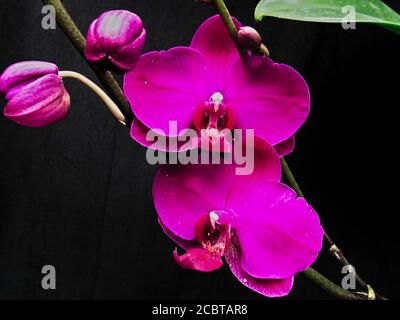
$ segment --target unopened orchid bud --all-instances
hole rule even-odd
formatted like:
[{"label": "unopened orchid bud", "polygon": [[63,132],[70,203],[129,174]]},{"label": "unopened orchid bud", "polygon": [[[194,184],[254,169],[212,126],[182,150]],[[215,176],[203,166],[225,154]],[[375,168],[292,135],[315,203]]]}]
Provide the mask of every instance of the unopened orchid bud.
[{"label": "unopened orchid bud", "polygon": [[239,28],[238,33],[238,39],[240,44],[247,49],[259,49],[262,43],[262,41],[261,37],[257,31],[253,28],[248,26],[244,26]]},{"label": "unopened orchid bud", "polygon": [[131,12],[124,10],[112,10],[104,13],[90,24],[86,40],[85,56],[89,61],[96,62],[102,62],[111,63],[117,70],[126,72],[132,70],[139,58],[145,45],[146,33],[142,21],[139,16]]},{"label": "unopened orchid bud", "polygon": [[30,127],[40,127],[52,124],[65,118],[69,112],[70,108],[70,100],[69,95],[64,86],[57,66],[51,63],[38,61],[26,61],[11,65],[6,69],[0,77],[0,93],[5,97],[8,102],[4,110],[4,115],[9,119],[19,124]]}]

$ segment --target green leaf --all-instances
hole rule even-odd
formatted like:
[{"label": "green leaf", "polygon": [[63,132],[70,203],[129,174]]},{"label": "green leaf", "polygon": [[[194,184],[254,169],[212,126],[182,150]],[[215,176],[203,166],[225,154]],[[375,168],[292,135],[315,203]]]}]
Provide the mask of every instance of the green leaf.
[{"label": "green leaf", "polygon": [[346,6],[352,6],[355,10],[355,23],[370,23],[377,24],[399,34],[400,34],[400,15],[395,12],[380,0],[261,0],[257,6],[255,12],[255,17],[258,21],[267,16],[294,20],[314,22],[335,23],[343,23],[344,18],[348,16],[349,12]]}]

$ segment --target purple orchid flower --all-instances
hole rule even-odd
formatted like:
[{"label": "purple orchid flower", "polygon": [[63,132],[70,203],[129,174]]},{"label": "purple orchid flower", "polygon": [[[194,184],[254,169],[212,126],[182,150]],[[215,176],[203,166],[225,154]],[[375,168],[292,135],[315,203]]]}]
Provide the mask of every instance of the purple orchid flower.
[{"label": "purple orchid flower", "polygon": [[[308,86],[299,73],[287,65],[274,63],[271,59],[248,54],[241,58],[220,16],[213,16],[204,22],[196,32],[189,47],[176,47],[167,51],[151,52],[143,55],[134,69],[125,75],[124,90],[136,117],[131,128],[131,137],[146,147],[152,144],[144,138],[150,129],[162,130],[169,137],[169,121],[176,121],[178,130],[181,134],[187,128],[196,129],[200,139],[224,139],[224,129],[255,129],[255,134],[265,139],[274,146],[283,143],[283,152],[290,152],[293,148],[293,135],[305,121],[309,113],[310,101]],[[235,24],[240,27],[240,23],[235,19]]]},{"label": "purple orchid flower", "polygon": [[134,68],[142,52],[146,38],[146,33],[142,21],[139,16],[129,11],[123,10],[112,10],[104,13],[90,24],[86,40],[85,55],[89,61],[98,62],[108,61],[122,71],[128,71]]},{"label": "purple orchid flower", "polygon": [[177,263],[184,268],[206,272],[215,270],[223,266],[222,257],[225,257],[232,272],[243,284],[255,291],[269,297],[286,296],[292,288],[294,275],[308,268],[315,260],[322,246],[323,231],[317,214],[303,198],[297,198],[295,191],[280,183],[281,168],[278,155],[272,146],[257,137],[255,141],[255,162],[253,175],[237,176],[234,171],[235,165],[162,165],[156,175],[153,187],[153,196],[160,223],[165,233],[187,252],[180,256],[176,250],[173,255]]},{"label": "purple orchid flower", "polygon": [[38,61],[26,61],[11,65],[4,71],[0,77],[0,92],[8,101],[4,111],[5,116],[9,119],[19,124],[30,127],[40,127],[50,125],[63,119],[68,115],[70,108],[70,97],[63,84],[62,78],[58,75],[59,71],[57,66],[51,63]]}]

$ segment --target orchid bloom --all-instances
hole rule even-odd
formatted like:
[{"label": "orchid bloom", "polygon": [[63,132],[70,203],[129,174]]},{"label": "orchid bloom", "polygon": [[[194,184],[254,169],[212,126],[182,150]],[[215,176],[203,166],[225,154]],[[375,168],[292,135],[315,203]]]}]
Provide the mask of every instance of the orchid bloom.
[{"label": "orchid bloom", "polygon": [[[159,130],[169,137],[169,121],[177,121],[177,132],[182,134],[186,128],[196,129],[200,140],[204,139],[224,139],[224,129],[254,129],[256,134],[275,146],[284,143],[283,152],[290,152],[293,148],[293,135],[305,121],[309,113],[310,101],[308,86],[299,73],[287,65],[275,63],[269,58],[247,54],[241,58],[220,16],[213,16],[204,22],[196,32],[189,47],[176,47],[167,51],[151,52],[143,55],[134,69],[124,76],[124,90],[136,118],[131,127],[131,137],[146,147],[152,144],[146,140],[146,134],[150,129]],[[236,26],[241,27],[240,23],[235,19]]]},{"label": "orchid bloom", "polygon": [[175,249],[174,254],[175,261],[183,268],[206,272],[215,270],[223,266],[222,257],[225,257],[232,272],[243,284],[255,291],[269,297],[286,296],[292,288],[294,275],[308,268],[315,260],[322,246],[323,231],[318,216],[311,206],[302,198],[297,198],[294,191],[280,182],[281,169],[278,155],[272,146],[261,139],[255,139],[255,170],[251,176],[237,176],[234,172],[235,164],[207,165],[167,165],[161,166],[156,176],[153,187],[153,196],[160,223],[165,233],[187,252],[180,256]]},{"label": "orchid bloom", "polygon": [[63,84],[58,67],[54,64],[48,62],[36,61],[23,61],[10,66],[0,75],[0,94],[4,95],[8,102],[4,109],[4,113],[7,118],[21,125],[32,127],[41,127],[49,125],[64,119],[68,114],[70,110],[70,98],[68,93]]}]

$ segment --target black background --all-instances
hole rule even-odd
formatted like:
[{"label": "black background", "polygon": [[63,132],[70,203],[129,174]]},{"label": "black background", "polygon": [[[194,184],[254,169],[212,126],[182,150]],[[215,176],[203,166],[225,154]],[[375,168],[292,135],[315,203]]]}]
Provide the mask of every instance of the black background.
[{"label": "black background", "polygon": [[[226,267],[209,274],[182,270],[172,260],[174,245],[163,233],[158,225],[151,194],[151,186],[156,168],[146,163],[145,150],[130,138],[127,130],[118,125],[95,95],[77,82],[65,80],[72,99],[72,111],[66,121],[39,130],[20,127],[0,116],[0,299],[265,299],[239,283]],[[302,23],[268,18],[257,24],[252,17],[257,0],[227,1],[231,13],[245,24],[255,26],[261,33],[275,61],[294,66],[308,81],[312,96],[311,116],[297,135],[297,148],[288,160],[309,201],[319,213],[325,229],[332,235],[362,276],[384,295],[393,298],[400,297],[397,288],[399,283],[397,217],[399,213],[396,181],[397,165],[400,52],[400,36],[376,26],[358,24],[356,30],[343,30],[340,25]],[[60,30],[42,30],[41,0],[10,1],[0,0],[0,70],[15,62],[34,59],[55,62],[63,70],[76,70],[95,80],[94,74]],[[111,9],[128,9],[142,16],[148,33],[146,51],[165,49],[178,45],[188,45],[195,30],[203,20],[215,13],[214,7],[189,0],[86,0],[65,0],[65,4],[81,29],[85,33],[91,21],[104,11]],[[300,274],[288,299],[326,299],[330,297]],[[330,278],[340,282],[340,266],[326,252],[327,246],[314,266]],[[57,289],[45,291],[41,287],[41,267],[46,264],[55,265],[57,272]],[[384,1],[400,13],[400,1]]]}]

